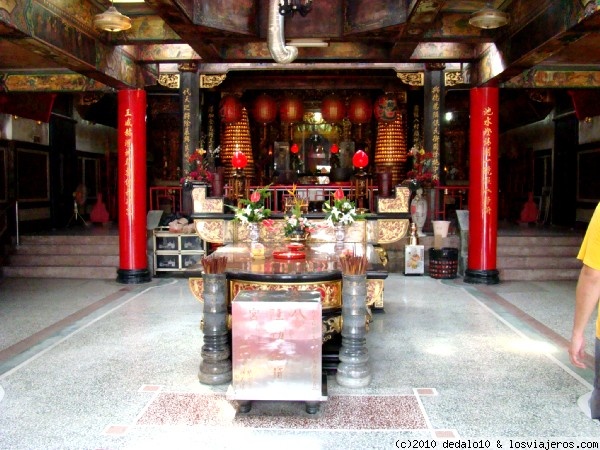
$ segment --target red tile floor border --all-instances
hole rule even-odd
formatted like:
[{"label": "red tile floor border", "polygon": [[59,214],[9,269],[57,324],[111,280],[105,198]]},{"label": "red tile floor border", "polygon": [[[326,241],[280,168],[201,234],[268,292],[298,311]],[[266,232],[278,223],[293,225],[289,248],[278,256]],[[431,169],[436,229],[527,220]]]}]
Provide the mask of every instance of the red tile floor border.
[{"label": "red tile floor border", "polygon": [[413,395],[371,396],[331,396],[321,404],[319,412],[313,415],[306,413],[304,402],[285,402],[255,401],[249,413],[238,413],[236,402],[227,400],[224,395],[176,392],[158,392],[140,415],[135,425],[140,426],[179,426],[184,425],[223,426],[248,428],[289,429],[364,429],[424,430],[428,429],[428,423],[417,397]]}]

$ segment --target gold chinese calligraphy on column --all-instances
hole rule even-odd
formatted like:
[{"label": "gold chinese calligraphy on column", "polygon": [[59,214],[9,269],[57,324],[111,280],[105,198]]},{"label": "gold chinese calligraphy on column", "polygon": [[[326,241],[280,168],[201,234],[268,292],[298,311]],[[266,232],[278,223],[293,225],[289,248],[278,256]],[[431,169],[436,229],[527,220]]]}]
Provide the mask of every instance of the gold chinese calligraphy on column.
[{"label": "gold chinese calligraphy on column", "polygon": [[127,108],[125,112],[124,133],[125,138],[124,141],[124,165],[125,169],[124,180],[126,196],[124,196],[125,210],[128,217],[133,216],[132,194],[133,190],[133,176],[132,172],[133,168],[132,151],[133,122],[131,109]]},{"label": "gold chinese calligraphy on column", "polygon": [[492,142],[494,130],[494,114],[492,108],[488,106],[483,109],[483,150],[484,156],[482,172],[485,187],[484,204],[484,212],[486,215],[490,215],[492,211],[491,201],[493,193],[490,187],[492,182]]},{"label": "gold chinese calligraphy on column", "polygon": [[439,86],[434,86],[432,89],[432,147],[432,180],[435,182],[439,181],[440,150],[440,102],[441,90]]},{"label": "gold chinese calligraphy on column", "polygon": [[[184,88],[182,91],[182,146],[184,155],[183,156],[183,161],[188,161],[191,154],[191,138],[192,116],[192,110],[191,106],[192,98],[191,88]],[[185,167],[184,170],[188,170]]]}]

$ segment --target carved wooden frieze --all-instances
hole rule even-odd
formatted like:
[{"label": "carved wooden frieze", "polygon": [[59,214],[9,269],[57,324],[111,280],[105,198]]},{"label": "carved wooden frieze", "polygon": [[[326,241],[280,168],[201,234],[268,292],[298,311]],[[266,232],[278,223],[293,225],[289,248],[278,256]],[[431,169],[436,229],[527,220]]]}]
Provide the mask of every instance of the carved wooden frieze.
[{"label": "carved wooden frieze", "polygon": [[377,209],[378,213],[409,213],[409,205],[410,191],[407,187],[401,186],[397,186],[395,191],[396,191],[394,198],[378,198]]},{"label": "carved wooden frieze", "polygon": [[395,242],[406,236],[409,226],[409,219],[378,219],[378,228],[379,234],[377,244],[387,244]]}]

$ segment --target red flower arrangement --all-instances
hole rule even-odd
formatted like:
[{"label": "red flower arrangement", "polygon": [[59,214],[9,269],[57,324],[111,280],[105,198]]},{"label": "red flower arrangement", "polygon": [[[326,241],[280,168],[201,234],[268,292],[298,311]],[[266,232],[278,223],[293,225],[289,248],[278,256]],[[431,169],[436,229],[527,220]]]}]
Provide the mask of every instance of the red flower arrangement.
[{"label": "red flower arrangement", "polygon": [[185,176],[181,178],[180,183],[184,184],[189,181],[198,181],[205,182],[210,184],[213,180],[214,175],[206,169],[204,156],[206,153],[205,149],[199,148],[192,153],[188,159],[189,164],[191,169]]},{"label": "red flower arrangement", "polygon": [[429,185],[436,184],[436,182],[433,178],[432,168],[433,162],[433,155],[431,152],[427,152],[423,149],[417,149],[416,147],[412,147],[409,151],[409,155],[413,157],[412,168],[407,174],[407,177],[412,180],[411,186],[413,184],[417,185],[416,188]]}]

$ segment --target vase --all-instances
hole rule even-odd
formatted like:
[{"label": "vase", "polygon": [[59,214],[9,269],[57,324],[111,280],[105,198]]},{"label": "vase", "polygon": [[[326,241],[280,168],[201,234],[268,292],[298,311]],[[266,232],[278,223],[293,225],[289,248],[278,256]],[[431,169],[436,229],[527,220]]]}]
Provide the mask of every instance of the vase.
[{"label": "vase", "polygon": [[254,222],[250,222],[247,224],[248,228],[248,235],[251,242],[252,243],[257,243],[259,240],[260,235],[259,224]]},{"label": "vase", "polygon": [[410,208],[412,221],[416,224],[417,229],[417,233],[418,237],[424,237],[425,235],[422,230],[427,218],[427,200],[423,194],[423,190],[420,188],[416,190],[415,198],[412,199]]},{"label": "vase", "polygon": [[289,240],[295,242],[303,242],[307,240],[310,235],[309,233],[302,229],[295,229],[288,237]]},{"label": "vase", "polygon": [[343,246],[344,244],[345,239],[346,235],[346,226],[340,223],[337,223],[334,228],[334,234],[336,246]]}]

